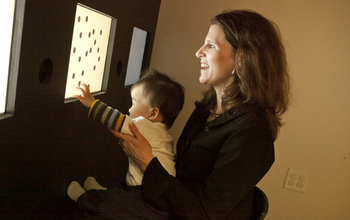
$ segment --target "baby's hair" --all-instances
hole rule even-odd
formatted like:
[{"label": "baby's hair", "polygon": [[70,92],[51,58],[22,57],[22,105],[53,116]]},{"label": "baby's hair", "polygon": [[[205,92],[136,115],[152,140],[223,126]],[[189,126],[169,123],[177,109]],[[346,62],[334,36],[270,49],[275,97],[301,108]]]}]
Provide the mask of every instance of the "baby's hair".
[{"label": "baby's hair", "polygon": [[168,130],[173,124],[183,107],[184,101],[184,87],[180,84],[172,79],[167,75],[156,70],[148,70],[143,72],[141,78],[132,86],[131,90],[138,86],[143,86],[143,94],[146,98],[151,107],[157,107],[159,110],[163,118],[163,123],[167,126]]}]

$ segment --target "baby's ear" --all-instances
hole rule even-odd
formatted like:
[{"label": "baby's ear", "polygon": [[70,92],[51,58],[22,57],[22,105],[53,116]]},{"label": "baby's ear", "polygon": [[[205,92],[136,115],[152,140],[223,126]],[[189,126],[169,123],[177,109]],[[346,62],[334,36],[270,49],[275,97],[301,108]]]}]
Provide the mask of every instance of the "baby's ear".
[{"label": "baby's ear", "polygon": [[151,114],[149,118],[150,121],[155,122],[161,122],[163,121],[162,114],[161,116],[159,108],[155,107],[151,109]]}]

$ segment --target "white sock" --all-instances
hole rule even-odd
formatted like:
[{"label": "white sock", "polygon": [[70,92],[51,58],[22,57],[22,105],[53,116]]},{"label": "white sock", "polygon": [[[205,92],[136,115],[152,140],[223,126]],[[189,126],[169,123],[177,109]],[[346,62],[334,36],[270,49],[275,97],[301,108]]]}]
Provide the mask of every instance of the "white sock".
[{"label": "white sock", "polygon": [[76,202],[80,196],[86,192],[80,185],[77,181],[72,181],[69,186],[67,190],[67,193],[68,195],[72,200]]},{"label": "white sock", "polygon": [[107,188],[102,186],[98,183],[94,177],[87,177],[87,178],[84,183],[84,188],[86,191],[89,190],[93,189],[102,190],[107,190]]}]

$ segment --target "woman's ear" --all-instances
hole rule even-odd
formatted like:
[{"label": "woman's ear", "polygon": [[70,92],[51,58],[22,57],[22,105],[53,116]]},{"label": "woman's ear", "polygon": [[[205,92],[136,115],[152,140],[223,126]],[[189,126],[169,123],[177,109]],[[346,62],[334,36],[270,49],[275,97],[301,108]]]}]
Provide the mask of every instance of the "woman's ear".
[{"label": "woman's ear", "polygon": [[149,118],[150,121],[155,122],[161,122],[163,121],[162,114],[161,116],[159,108],[156,107],[151,109],[151,114]]},{"label": "woman's ear", "polygon": [[242,63],[242,58],[243,57],[239,56],[238,61],[238,67],[241,67]]}]

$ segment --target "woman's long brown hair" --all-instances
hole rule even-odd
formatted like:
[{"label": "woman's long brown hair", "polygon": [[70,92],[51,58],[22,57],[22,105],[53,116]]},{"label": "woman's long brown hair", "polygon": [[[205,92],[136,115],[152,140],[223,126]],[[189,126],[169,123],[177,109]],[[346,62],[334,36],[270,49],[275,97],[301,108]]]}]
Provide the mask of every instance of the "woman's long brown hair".
[{"label": "woman's long brown hair", "polygon": [[[243,10],[237,10],[235,11],[226,11],[214,17],[211,22],[212,25],[216,24],[220,26],[224,32],[227,40],[231,45],[234,53],[236,53],[236,63],[238,64],[234,74],[234,82],[229,86],[225,90],[221,104],[224,114],[227,114],[227,110],[231,108],[241,109],[253,112],[259,109],[263,111],[269,122],[273,138],[277,138],[278,131],[281,126],[281,115],[288,109],[290,86],[288,68],[285,50],[282,42],[280,32],[278,28],[275,24],[256,12]],[[216,105],[216,96],[214,88],[210,88],[204,95],[203,103],[211,111]]]}]

